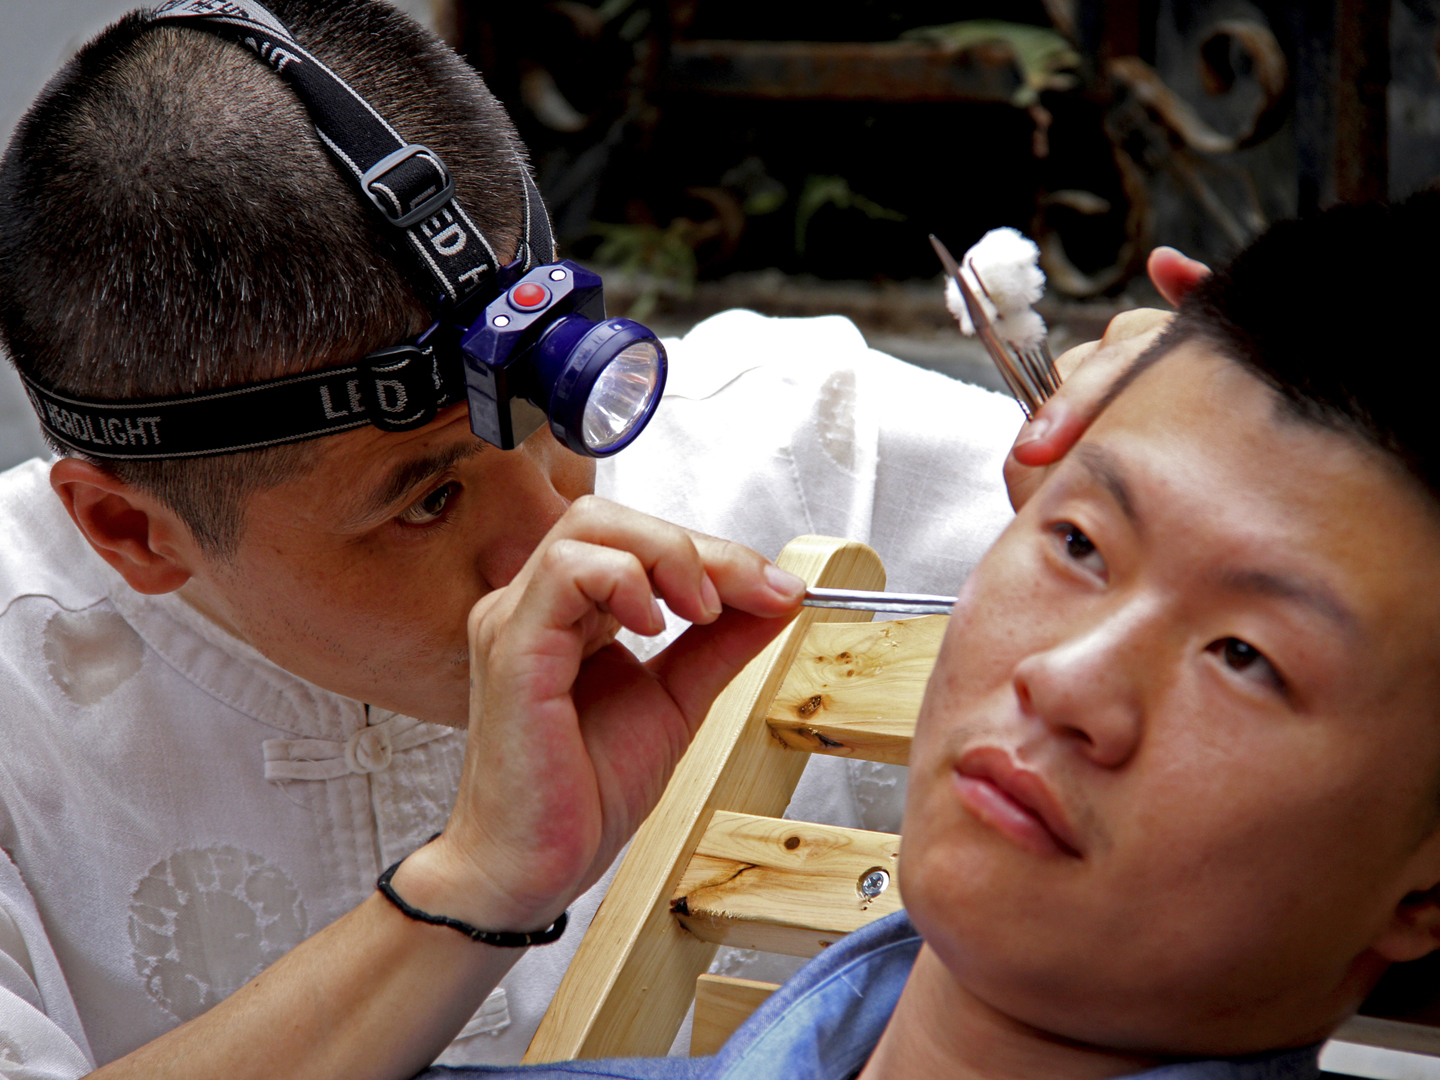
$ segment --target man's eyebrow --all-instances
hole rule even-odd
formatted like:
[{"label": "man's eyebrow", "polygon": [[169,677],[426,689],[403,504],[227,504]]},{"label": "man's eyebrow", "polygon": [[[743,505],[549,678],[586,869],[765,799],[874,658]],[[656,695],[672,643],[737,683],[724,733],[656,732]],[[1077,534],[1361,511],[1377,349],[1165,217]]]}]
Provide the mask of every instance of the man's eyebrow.
[{"label": "man's eyebrow", "polygon": [[1359,618],[1330,589],[1318,582],[1286,574],[1252,569],[1226,569],[1217,574],[1215,580],[1218,587],[1227,591],[1245,593],[1277,598],[1296,602],[1324,616],[1344,630],[1353,633],[1359,628]]},{"label": "man's eyebrow", "polygon": [[1113,454],[1102,447],[1094,444],[1082,444],[1073,451],[1075,457],[1110,494],[1132,525],[1139,525],[1131,491]]},{"label": "man's eyebrow", "polygon": [[412,491],[416,486],[461,462],[482,452],[485,444],[476,439],[464,443],[460,443],[395,464],[384,478],[363,500],[349,519],[356,523],[368,521],[391,510],[396,503]]}]

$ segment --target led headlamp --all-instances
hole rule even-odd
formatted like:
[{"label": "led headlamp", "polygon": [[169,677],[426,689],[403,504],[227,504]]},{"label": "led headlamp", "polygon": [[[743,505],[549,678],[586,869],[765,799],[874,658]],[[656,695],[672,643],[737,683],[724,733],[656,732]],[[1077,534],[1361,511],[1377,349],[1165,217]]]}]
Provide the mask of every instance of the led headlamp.
[{"label": "led headlamp", "polygon": [[367,101],[299,44],[268,10],[248,0],[170,0],[153,11],[151,19],[204,29],[248,47],[290,83],[306,106],[328,151],[389,226],[400,231],[441,294],[437,321],[418,339],[369,354],[356,364],[182,397],[117,401],[75,398],[25,379],[41,423],[56,440],[95,458],[160,459],[221,454],[308,439],[371,424],[386,431],[406,431],[431,422],[439,408],[466,400],[474,434],[503,449],[515,448],[547,421],[555,437],[576,453],[597,457],[612,455],[634,439],[653,415],[667,377],[665,351],[652,331],[626,318],[606,319],[599,276],[569,261],[557,261],[546,209],[522,160],[515,158],[524,197],[524,233],[513,262],[501,266],[491,244],[456,200],[454,182],[436,153],[402,138]]}]

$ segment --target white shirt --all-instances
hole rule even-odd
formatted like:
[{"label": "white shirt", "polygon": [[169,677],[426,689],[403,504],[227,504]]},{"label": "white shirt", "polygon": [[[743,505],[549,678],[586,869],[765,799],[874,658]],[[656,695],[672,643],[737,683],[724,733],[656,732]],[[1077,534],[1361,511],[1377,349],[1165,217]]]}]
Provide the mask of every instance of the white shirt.
[{"label": "white shirt", "polygon": [[[14,864],[0,860],[0,1078],[77,1077],[198,1015],[369,894],[380,871],[442,827],[456,789],[464,742],[461,733],[367,707],[294,677],[172,595],[138,595],[86,545],[47,484],[48,465],[37,459],[0,476],[0,844]],[[665,404],[635,446],[600,464],[598,491],[634,507],[774,553],[796,533],[815,532],[854,537],[875,545],[891,569],[892,588],[952,591],[1009,517],[999,470],[1020,415],[1010,401],[874,353],[845,319],[773,320],[735,311],[708,321],[670,347],[672,366]],[[609,879],[573,905],[571,929],[560,943],[527,952],[441,1062],[518,1062]],[[794,804],[801,816],[880,828],[897,825],[899,784],[880,767],[826,760],[808,773]]]}]

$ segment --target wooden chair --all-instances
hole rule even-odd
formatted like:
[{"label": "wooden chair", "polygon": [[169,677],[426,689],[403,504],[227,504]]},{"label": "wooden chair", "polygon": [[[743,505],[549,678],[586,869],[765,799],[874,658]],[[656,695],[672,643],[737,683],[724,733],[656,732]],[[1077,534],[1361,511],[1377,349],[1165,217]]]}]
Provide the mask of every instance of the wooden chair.
[{"label": "wooden chair", "polygon": [[[526,1054],[526,1063],[605,1057],[665,1055],[694,1000],[691,1054],[712,1054],[776,987],[772,984],[705,974],[721,944],[808,957],[869,921],[901,908],[895,874],[899,836],[780,819],[811,752],[905,764],[923,692],[949,617],[942,615],[878,622],[856,612],[807,609],[739,675],[717,700],[653,813],[639,830]],[[1360,1015],[1340,1030],[1328,1053],[1350,1073],[1389,1079],[1440,1074],[1440,1025]],[[807,535],[789,543],[777,562],[814,586],[883,589],[885,572],[876,553],[865,544]],[[1390,1061],[1396,1053],[1425,1055],[1430,1062]]]}]

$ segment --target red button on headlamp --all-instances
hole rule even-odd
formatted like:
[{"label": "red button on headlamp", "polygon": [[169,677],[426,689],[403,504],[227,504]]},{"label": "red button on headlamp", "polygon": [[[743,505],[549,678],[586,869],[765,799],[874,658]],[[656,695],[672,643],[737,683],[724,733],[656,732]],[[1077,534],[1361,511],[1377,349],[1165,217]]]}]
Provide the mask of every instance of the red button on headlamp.
[{"label": "red button on headlamp", "polygon": [[550,295],[548,290],[540,285],[532,282],[519,284],[510,292],[509,301],[512,306],[520,310],[532,310],[545,304],[549,299]]}]

